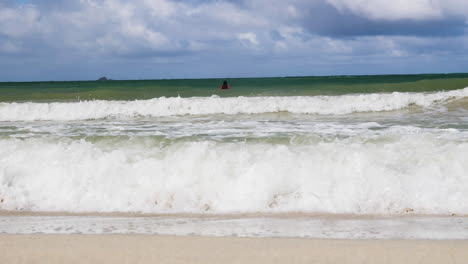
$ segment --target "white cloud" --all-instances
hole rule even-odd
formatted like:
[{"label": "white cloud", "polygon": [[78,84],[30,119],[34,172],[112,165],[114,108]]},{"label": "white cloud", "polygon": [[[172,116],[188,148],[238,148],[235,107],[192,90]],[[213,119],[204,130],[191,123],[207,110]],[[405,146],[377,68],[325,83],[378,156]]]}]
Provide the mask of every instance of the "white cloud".
[{"label": "white cloud", "polygon": [[218,1],[195,4],[169,0],[136,0],[132,1],[118,0],[74,0],[74,8],[64,9],[45,8],[35,5],[17,5],[13,7],[0,7],[0,34],[26,40],[34,35],[40,36],[34,41],[43,41],[37,45],[48,46],[56,51],[61,49],[84,54],[89,53],[130,54],[142,51],[146,53],[171,52],[210,49],[210,42],[225,41],[235,48],[235,40],[241,39],[255,45],[261,43],[257,38],[257,32],[268,32],[281,22],[270,19],[264,11],[250,8],[241,8],[234,4],[223,1]]},{"label": "white cloud", "polygon": [[259,44],[257,40],[257,36],[253,33],[251,32],[247,32],[249,33],[242,33],[238,34],[238,38],[244,43],[247,43],[257,45]]},{"label": "white cloud", "polygon": [[186,7],[182,4],[177,3],[164,0],[143,0],[142,2],[143,6],[147,7],[150,11],[151,16],[156,17],[169,17],[175,15],[176,11],[177,13],[179,9],[182,9]]},{"label": "white cloud", "polygon": [[[318,34],[310,24],[329,30],[340,23],[326,25],[330,20],[339,21],[342,17],[325,17],[329,14],[337,15],[334,7],[344,13],[351,13],[376,20],[397,21],[403,19],[411,19],[423,23],[427,19],[442,19],[452,16],[468,18],[468,0],[462,0],[310,0],[253,0],[240,3],[225,0],[213,1],[139,0],[75,0],[61,1],[60,7],[55,6],[53,0],[30,1],[36,5],[3,4],[0,0],[0,56],[25,53],[24,58],[47,56],[57,62],[73,59],[77,61],[109,61],[118,60],[122,62],[161,62],[182,65],[191,60],[209,64],[222,58],[242,61],[259,60],[272,67],[268,60],[287,61],[298,60],[301,64],[331,61],[342,63],[356,59],[366,61],[370,58],[399,58],[419,53],[428,53],[441,49],[452,42],[448,37],[435,42],[427,36],[415,39],[392,36],[373,36],[341,38],[331,34]],[[457,41],[457,48],[462,49],[464,42]]]},{"label": "white cloud", "polygon": [[335,7],[342,12],[348,10],[356,14],[368,17],[372,19],[381,20],[388,20],[392,21],[404,19],[417,20],[439,19],[448,16],[453,15],[468,16],[468,1],[464,0],[380,0],[326,0],[327,2]]},{"label": "white cloud", "polygon": [[464,0],[447,0],[445,1],[439,0],[440,3],[439,3],[443,10],[446,15],[456,15],[463,16],[468,19],[468,1]]},{"label": "white cloud", "polygon": [[37,24],[40,14],[38,9],[31,5],[25,5],[18,8],[14,8],[2,7],[0,4],[0,34],[2,34],[15,38],[21,37],[31,33],[38,29]]}]

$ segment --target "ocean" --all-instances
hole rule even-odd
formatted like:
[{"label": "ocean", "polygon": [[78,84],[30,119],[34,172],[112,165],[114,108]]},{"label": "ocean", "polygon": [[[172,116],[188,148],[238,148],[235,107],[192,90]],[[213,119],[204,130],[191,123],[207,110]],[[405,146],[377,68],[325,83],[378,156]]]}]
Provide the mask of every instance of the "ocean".
[{"label": "ocean", "polygon": [[411,214],[443,216],[468,215],[468,89],[468,74],[349,76],[227,79],[231,90],[218,90],[223,79],[48,82],[0,83],[0,211],[83,213],[164,214],[205,214],[210,215],[273,214],[371,215],[398,216]]}]

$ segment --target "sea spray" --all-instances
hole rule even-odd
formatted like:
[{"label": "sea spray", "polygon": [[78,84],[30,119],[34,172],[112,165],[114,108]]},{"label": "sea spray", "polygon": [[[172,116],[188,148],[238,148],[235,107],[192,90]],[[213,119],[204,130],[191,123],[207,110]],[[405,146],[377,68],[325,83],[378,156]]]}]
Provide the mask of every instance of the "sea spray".
[{"label": "sea spray", "polygon": [[468,184],[468,142],[455,140],[456,134],[447,139],[428,133],[403,135],[384,135],[368,140],[358,137],[296,144],[238,143],[209,141],[183,142],[159,146],[146,140],[139,141],[121,140],[92,142],[85,140],[38,138],[0,140],[0,198],[4,200],[0,205],[1,210],[86,212],[199,213],[264,213],[295,212],[343,214],[404,214],[408,212],[423,214],[468,214]]}]

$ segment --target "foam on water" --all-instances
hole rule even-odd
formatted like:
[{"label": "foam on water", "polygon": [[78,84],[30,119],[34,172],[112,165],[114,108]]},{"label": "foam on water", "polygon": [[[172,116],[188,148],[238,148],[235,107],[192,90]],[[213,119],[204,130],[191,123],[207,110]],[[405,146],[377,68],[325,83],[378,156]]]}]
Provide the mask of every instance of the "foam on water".
[{"label": "foam on water", "polygon": [[403,109],[413,105],[427,107],[441,101],[464,98],[468,96],[468,88],[444,92],[422,93],[361,94],[357,95],[327,96],[302,96],[280,97],[237,97],[221,98],[217,96],[185,98],[175,97],[168,98],[162,97],[149,100],[131,101],[98,101],[39,103],[0,103],[0,121],[62,120],[77,120],[96,119],[112,117],[124,117],[147,116],[160,117],[164,116],[183,115],[230,114],[252,114],[276,112],[285,112],[305,114],[322,114],[337,115],[358,112],[365,112],[386,111]]},{"label": "foam on water", "polygon": [[341,217],[326,216],[300,217],[253,217],[225,216],[197,217],[180,215],[176,217],[170,216],[151,217],[131,216],[118,217],[112,216],[0,216],[0,234],[122,234],[140,234],[190,236],[222,236],[245,237],[289,237],[333,239],[468,239],[468,217],[425,216],[399,217]]},{"label": "foam on water", "polygon": [[360,214],[402,214],[408,211],[423,214],[468,214],[468,143],[441,137],[430,133],[398,134],[383,135],[368,140],[358,137],[297,144],[235,143],[211,141],[192,141],[159,146],[147,140],[136,142],[125,140],[110,142],[93,142],[63,138],[33,138],[21,139],[7,138],[0,141],[0,210],[95,212],[196,213],[285,212],[355,213]]}]

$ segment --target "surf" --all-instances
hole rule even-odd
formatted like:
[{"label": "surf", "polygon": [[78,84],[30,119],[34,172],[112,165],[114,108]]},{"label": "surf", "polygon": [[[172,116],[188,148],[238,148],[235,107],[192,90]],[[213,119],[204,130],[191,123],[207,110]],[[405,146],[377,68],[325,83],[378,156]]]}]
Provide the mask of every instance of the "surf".
[{"label": "surf", "polygon": [[365,112],[378,112],[404,109],[412,106],[429,107],[435,104],[445,103],[468,97],[468,88],[458,90],[427,93],[404,93],[396,92],[392,93],[360,94],[333,96],[295,96],[243,97],[220,97],[215,95],[210,97],[193,97],[189,98],[175,97],[163,97],[146,100],[124,101],[110,101],[98,100],[92,101],[40,103],[34,102],[14,103],[0,103],[0,121],[20,121],[51,120],[64,121],[112,118],[155,117],[186,115],[201,115],[224,114],[228,115],[285,112],[301,114],[336,115]]},{"label": "surf", "polygon": [[146,138],[138,140],[121,139],[96,141],[45,138],[11,139],[0,139],[0,210],[23,211],[161,213],[275,213],[293,212],[339,214],[369,214],[400,215],[409,213],[442,215],[457,214],[468,214],[468,182],[466,157],[468,153],[468,142],[456,140],[456,135],[446,138],[428,133],[404,135],[398,133],[365,140],[359,137],[326,141],[314,141],[298,144],[279,144],[247,142],[185,141],[167,145],[151,142]]}]

